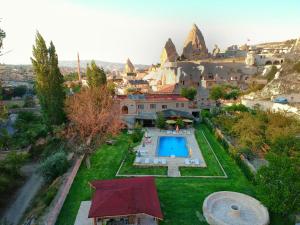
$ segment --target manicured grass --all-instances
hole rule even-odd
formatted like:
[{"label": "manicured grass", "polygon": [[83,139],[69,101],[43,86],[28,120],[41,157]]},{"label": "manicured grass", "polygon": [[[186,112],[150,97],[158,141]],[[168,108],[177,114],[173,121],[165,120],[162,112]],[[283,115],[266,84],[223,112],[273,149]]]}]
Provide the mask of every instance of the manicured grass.
[{"label": "manicured grass", "polygon": [[195,136],[205,161],[207,165],[207,167],[203,168],[183,167],[180,168],[181,175],[184,176],[224,176],[224,174],[214,155],[212,150],[206,140],[203,133],[205,133],[206,138],[208,138],[207,136],[211,135],[209,132],[205,132],[205,131],[202,126],[197,126],[195,132]]},{"label": "manicured grass", "polygon": [[[208,140],[216,153],[228,176],[228,179],[206,178],[156,178],[156,184],[164,217],[164,221],[159,224],[172,225],[176,224],[187,225],[207,225],[202,215],[202,204],[204,199],[213,192],[218,191],[235,191],[244,193],[254,196],[254,187],[250,184],[236,164],[208,130],[204,124],[196,128],[204,131]],[[91,193],[88,183],[93,180],[98,179],[110,179],[115,178],[115,174],[119,167],[128,147],[128,135],[122,133],[117,139],[117,143],[113,146],[103,145],[91,158],[91,167],[88,171],[83,163],[75,179],[57,222],[56,225],[73,225],[79,208],[80,202],[91,199]],[[132,168],[128,168],[125,166],[131,173]]]},{"label": "manicured grass", "polygon": [[152,167],[141,167],[133,166],[134,158],[135,160],[135,154],[133,153],[129,153],[131,154],[128,154],[121,169],[120,168],[119,174],[124,175],[167,175],[167,167],[158,167],[160,166]]}]

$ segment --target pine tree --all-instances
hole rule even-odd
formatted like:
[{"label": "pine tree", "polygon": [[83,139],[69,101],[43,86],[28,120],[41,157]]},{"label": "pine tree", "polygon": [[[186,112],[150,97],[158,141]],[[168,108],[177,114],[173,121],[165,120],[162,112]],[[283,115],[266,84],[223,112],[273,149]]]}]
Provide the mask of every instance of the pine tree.
[{"label": "pine tree", "polygon": [[87,77],[89,87],[98,87],[104,84],[106,84],[106,75],[103,68],[98,67],[93,59],[91,62],[91,65],[87,65],[86,75]]},{"label": "pine tree", "polygon": [[63,77],[58,67],[58,59],[55,48],[52,41],[48,50],[45,42],[43,38],[39,32],[37,32],[36,37],[36,43],[33,47],[33,58],[31,58],[32,63],[34,72],[36,76],[36,87],[37,93],[41,107],[43,116],[47,125],[58,125],[62,123],[65,119],[64,106],[65,94],[63,88]]}]

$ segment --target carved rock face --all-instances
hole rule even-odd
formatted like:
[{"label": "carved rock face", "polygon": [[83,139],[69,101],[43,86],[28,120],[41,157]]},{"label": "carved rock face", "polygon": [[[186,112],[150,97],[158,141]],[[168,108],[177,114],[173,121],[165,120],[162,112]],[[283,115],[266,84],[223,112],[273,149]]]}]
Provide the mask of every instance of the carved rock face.
[{"label": "carved rock face", "polygon": [[165,45],[161,54],[160,60],[162,65],[167,62],[174,62],[176,61],[178,57],[178,52],[177,54],[176,48],[171,39],[169,38]]},{"label": "carved rock face", "polygon": [[124,72],[127,73],[134,73],[135,71],[135,69],[132,63],[129,58],[128,58],[125,65],[125,69]]},{"label": "carved rock face", "polygon": [[198,27],[194,24],[191,31],[189,33],[184,45],[183,51],[182,55],[183,53],[184,58],[188,59],[189,60],[196,60],[206,58],[208,57],[208,50],[207,50],[203,35],[202,34]]}]

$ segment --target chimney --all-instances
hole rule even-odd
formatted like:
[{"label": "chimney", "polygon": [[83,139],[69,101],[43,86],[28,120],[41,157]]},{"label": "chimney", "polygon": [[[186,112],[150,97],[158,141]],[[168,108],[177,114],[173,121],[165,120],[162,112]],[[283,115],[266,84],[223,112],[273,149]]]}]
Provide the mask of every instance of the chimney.
[{"label": "chimney", "polygon": [[78,79],[81,83],[81,78],[80,65],[79,53],[77,53],[77,69],[78,75]]}]

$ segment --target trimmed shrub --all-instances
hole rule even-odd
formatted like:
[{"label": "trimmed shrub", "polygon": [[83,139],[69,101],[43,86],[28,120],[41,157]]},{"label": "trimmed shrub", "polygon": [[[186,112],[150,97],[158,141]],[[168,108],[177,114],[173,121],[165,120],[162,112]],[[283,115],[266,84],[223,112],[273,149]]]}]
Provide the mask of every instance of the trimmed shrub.
[{"label": "trimmed shrub", "polygon": [[68,163],[67,157],[65,152],[61,151],[62,152],[58,152],[50,156],[43,162],[41,164],[39,169],[41,174],[45,179],[48,182],[52,181],[52,180],[61,175],[67,170],[69,166],[69,161]]}]

